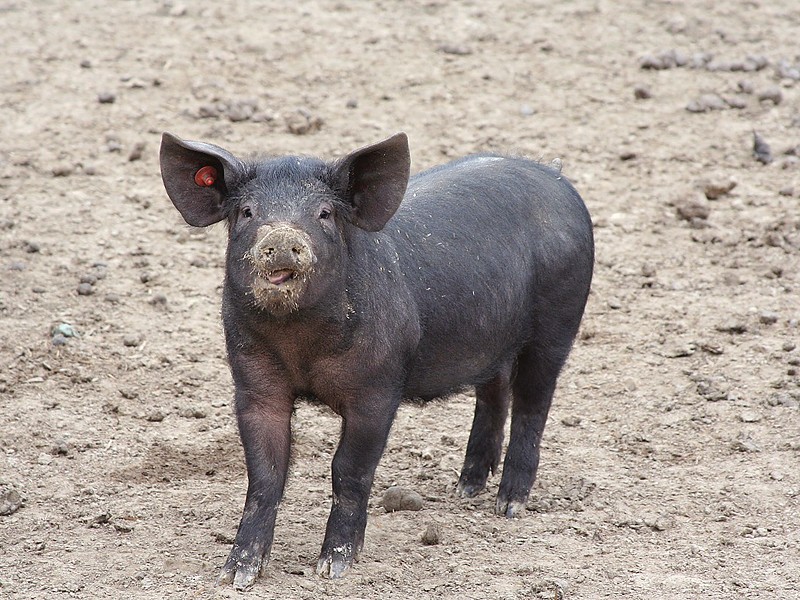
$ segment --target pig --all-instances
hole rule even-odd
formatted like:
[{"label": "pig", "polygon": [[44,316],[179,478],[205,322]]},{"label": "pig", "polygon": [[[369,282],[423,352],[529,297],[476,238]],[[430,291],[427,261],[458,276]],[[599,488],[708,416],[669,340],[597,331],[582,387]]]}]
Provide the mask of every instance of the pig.
[{"label": "pig", "polygon": [[408,138],[402,132],[333,161],[297,156],[243,160],[213,144],[184,140],[164,132],[160,150],[161,173],[168,196],[189,225],[203,227],[225,220],[228,227],[222,314],[228,358],[235,389],[234,407],[249,476],[246,499],[235,542],[218,580],[241,590],[251,587],[267,565],[289,466],[292,412],[299,397],[326,404],[343,419],[340,438],[331,466],[332,504],[316,572],[323,577],[338,578],[350,568],[363,546],[370,489],[398,406],[403,399],[432,399],[474,387],[477,404],[456,493],[465,498],[477,495],[500,464],[507,413],[511,406],[510,434],[495,506],[496,514],[515,518],[523,513],[538,468],[541,440],[557,379],[579,328],[591,283],[594,259],[593,227],[583,200],[560,171],[524,158],[487,154],[469,156],[411,177]]}]

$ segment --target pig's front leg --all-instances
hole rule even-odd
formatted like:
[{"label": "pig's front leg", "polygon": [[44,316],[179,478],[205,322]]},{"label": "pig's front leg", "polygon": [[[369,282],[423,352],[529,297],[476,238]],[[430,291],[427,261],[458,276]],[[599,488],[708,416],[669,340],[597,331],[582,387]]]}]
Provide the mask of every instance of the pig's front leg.
[{"label": "pig's front leg", "polygon": [[219,577],[219,583],[232,583],[237,590],[249,589],[266,566],[272,545],[277,511],[283,492],[289,463],[293,398],[278,386],[265,389],[270,378],[238,376],[235,366],[233,370],[236,384],[236,409],[240,434],[245,453],[248,478],[248,488],[243,513],[233,547]]},{"label": "pig's front leg", "polygon": [[332,485],[333,495],[331,512],[328,521],[325,536],[316,572],[322,577],[339,578],[350,567],[363,546],[367,515],[367,504],[376,468],[382,455],[400,398],[399,392],[373,399],[356,399],[342,410],[343,424],[340,442],[332,463]]}]

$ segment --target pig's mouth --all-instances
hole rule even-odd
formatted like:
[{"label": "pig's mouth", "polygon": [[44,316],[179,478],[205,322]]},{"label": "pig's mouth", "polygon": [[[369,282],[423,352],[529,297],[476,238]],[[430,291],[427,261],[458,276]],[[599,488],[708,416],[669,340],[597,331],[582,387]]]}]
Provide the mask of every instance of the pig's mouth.
[{"label": "pig's mouth", "polygon": [[267,279],[272,285],[279,286],[288,281],[295,279],[297,275],[296,271],[289,269],[280,269],[269,272],[267,275]]}]

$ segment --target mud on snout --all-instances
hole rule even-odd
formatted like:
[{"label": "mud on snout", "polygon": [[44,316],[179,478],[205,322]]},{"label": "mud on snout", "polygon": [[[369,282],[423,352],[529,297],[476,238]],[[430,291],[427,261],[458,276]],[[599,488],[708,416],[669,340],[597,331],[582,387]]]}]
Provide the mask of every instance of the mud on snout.
[{"label": "mud on snout", "polygon": [[289,225],[265,225],[258,229],[255,243],[243,258],[252,265],[254,275],[252,289],[255,301],[261,307],[277,315],[287,314],[298,309],[301,298],[307,287],[316,259],[309,236],[302,231]]}]

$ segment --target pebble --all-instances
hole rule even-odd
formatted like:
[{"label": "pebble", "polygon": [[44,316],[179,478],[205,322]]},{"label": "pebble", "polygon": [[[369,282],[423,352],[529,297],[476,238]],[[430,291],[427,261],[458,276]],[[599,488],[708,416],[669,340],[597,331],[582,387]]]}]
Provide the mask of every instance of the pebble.
[{"label": "pebble", "polygon": [[525,104],[520,107],[520,115],[526,117],[534,115],[536,112],[534,108],[527,104]]},{"label": "pebble", "polygon": [[784,479],[784,475],[782,472],[778,471],[772,471],[770,474],[770,478],[776,481],[780,481]]},{"label": "pebble", "polygon": [[648,99],[652,98],[652,92],[649,86],[643,85],[636,85],[633,90],[634,98],[639,100]]},{"label": "pebble", "polygon": [[164,420],[165,416],[163,412],[157,409],[155,409],[146,415],[146,420],[150,422],[160,422]]},{"label": "pebble", "polygon": [[25,252],[33,254],[34,253],[39,253],[41,249],[40,245],[36,242],[30,241],[26,241],[24,244],[24,248]]},{"label": "pebble", "polygon": [[68,341],[66,337],[63,335],[59,333],[52,336],[52,344],[55,346],[59,346],[66,345]]},{"label": "pebble", "polygon": [[142,337],[137,334],[129,334],[123,337],[123,344],[127,347],[135,347],[139,346],[142,342]]},{"label": "pebble", "polygon": [[129,162],[133,162],[141,159],[146,146],[144,142],[140,141],[135,143],[129,154],[128,159]]},{"label": "pebble", "polygon": [[358,100],[354,98],[349,98],[351,99],[348,99],[345,106],[349,109],[354,109],[358,107]]},{"label": "pebble", "polygon": [[257,100],[253,99],[246,99],[232,102],[228,108],[227,113],[228,119],[233,122],[240,122],[248,120],[256,113],[258,106]]},{"label": "pebble", "polygon": [[51,464],[53,462],[53,458],[50,454],[46,453],[42,453],[38,456],[37,460],[38,464],[46,466]]},{"label": "pebble", "polygon": [[285,119],[286,127],[288,132],[297,135],[305,135],[314,133],[320,130],[324,122],[320,117],[311,114],[307,111],[303,109],[299,110],[286,116]]},{"label": "pebble", "polygon": [[421,542],[425,545],[429,546],[432,545],[439,545],[441,538],[441,531],[439,526],[433,523],[429,523],[426,529],[423,533],[421,537]]},{"label": "pebble", "polygon": [[755,411],[751,410],[747,410],[742,412],[739,416],[740,420],[745,423],[754,423],[759,422],[762,418],[760,414]]},{"label": "pebble", "polygon": [[705,179],[700,181],[700,186],[707,199],[711,200],[715,200],[731,192],[737,186],[737,181],[731,177],[724,179]]},{"label": "pebble", "polygon": [[79,280],[80,283],[85,283],[91,285],[97,284],[98,278],[94,273],[88,273],[81,276]]},{"label": "pebble", "polygon": [[785,186],[779,189],[778,193],[782,196],[789,197],[793,197],[795,194],[795,190],[793,186],[789,185],[790,186]]},{"label": "pebble", "polygon": [[78,295],[84,296],[88,296],[94,294],[94,288],[91,284],[83,282],[85,283],[81,283],[77,286],[77,290]]},{"label": "pebble", "polygon": [[207,415],[205,411],[199,408],[193,407],[183,407],[179,412],[179,416],[186,418],[190,418],[201,419],[206,418]]},{"label": "pebble", "polygon": [[19,493],[12,487],[8,484],[0,482],[0,516],[7,516],[12,514],[21,508],[23,504],[23,501]]},{"label": "pebble", "polygon": [[760,447],[748,436],[740,435],[731,445],[734,450],[741,452],[747,452],[751,453],[760,452]]},{"label": "pebble", "polygon": [[787,341],[782,344],[782,350],[786,352],[790,352],[794,350],[797,347],[795,342],[791,341]]},{"label": "pebble", "polygon": [[398,486],[392,486],[386,490],[383,496],[382,504],[386,512],[405,511],[417,511],[421,509],[423,505],[423,499],[417,492]]},{"label": "pebble", "polygon": [[773,324],[777,322],[779,318],[778,313],[770,311],[763,311],[759,316],[759,321],[763,324]]},{"label": "pebble", "polygon": [[741,80],[737,83],[737,87],[740,92],[746,94],[752,94],[754,91],[754,86],[752,82],[748,80]]},{"label": "pebble", "polygon": [[105,91],[98,94],[97,99],[99,103],[104,104],[110,104],[116,102],[116,96],[113,92]]},{"label": "pebble", "polygon": [[569,415],[562,418],[561,422],[564,426],[569,427],[575,427],[579,426],[582,420],[579,416]]},{"label": "pebble", "polygon": [[73,326],[67,323],[61,323],[54,326],[50,332],[54,335],[59,334],[66,337],[77,337],[78,335],[77,331],[75,330]]},{"label": "pebble", "polygon": [[443,44],[438,46],[437,50],[442,53],[447,54],[461,56],[471,55],[473,51],[468,47],[463,45],[451,44]]},{"label": "pebble", "polygon": [[783,97],[782,89],[778,86],[774,85],[760,91],[757,95],[758,101],[769,101],[776,105],[781,104]]},{"label": "pebble", "polygon": [[723,110],[729,106],[718,94],[704,94],[696,99],[689,102],[686,106],[686,110],[693,113],[702,113],[715,110]]},{"label": "pebble", "polygon": [[716,382],[709,380],[702,380],[697,383],[696,388],[699,395],[710,402],[715,402],[725,400],[728,396],[728,391],[727,386],[717,384]]},{"label": "pebble", "polygon": [[758,132],[753,131],[753,154],[756,159],[763,164],[768,164],[772,162],[773,158],[772,158],[770,146]]},{"label": "pebble", "polygon": [[695,219],[706,220],[710,214],[711,208],[706,197],[698,195],[688,198],[684,198],[675,203],[675,210],[680,218],[687,221],[691,221]]},{"label": "pebble", "polygon": [[64,163],[64,164],[55,165],[51,170],[53,177],[65,177],[69,176],[73,173],[74,169],[72,165]]},{"label": "pebble", "polygon": [[622,308],[622,302],[617,298],[613,297],[608,299],[607,304],[610,308],[615,310],[618,309]]},{"label": "pebble", "polygon": [[746,333],[748,329],[746,324],[742,322],[734,320],[719,324],[714,328],[720,332],[734,334],[741,334]]}]

